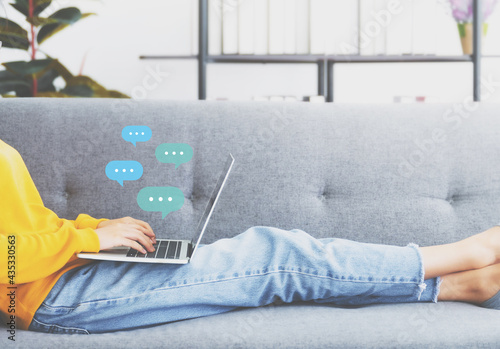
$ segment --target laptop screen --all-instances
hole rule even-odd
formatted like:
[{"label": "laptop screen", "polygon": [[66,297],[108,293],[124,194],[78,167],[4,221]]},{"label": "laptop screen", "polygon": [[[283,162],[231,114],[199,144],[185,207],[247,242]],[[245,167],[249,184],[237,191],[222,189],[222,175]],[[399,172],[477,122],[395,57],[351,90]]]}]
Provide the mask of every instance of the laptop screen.
[{"label": "laptop screen", "polygon": [[193,239],[191,240],[192,244],[195,244],[192,252],[190,257],[192,258],[201,239],[219,197],[225,183],[233,166],[234,160],[233,156],[230,153],[224,166],[224,168],[210,197],[204,212],[200,220],[194,235]]}]

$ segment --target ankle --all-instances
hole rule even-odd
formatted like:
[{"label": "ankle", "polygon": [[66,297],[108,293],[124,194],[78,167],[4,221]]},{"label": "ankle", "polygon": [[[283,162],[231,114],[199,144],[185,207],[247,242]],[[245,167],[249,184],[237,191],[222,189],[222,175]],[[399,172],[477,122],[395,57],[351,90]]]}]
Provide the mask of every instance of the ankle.
[{"label": "ankle", "polygon": [[494,261],[490,264],[495,264],[500,262],[500,226],[494,226],[486,231],[488,232],[488,233],[484,242],[486,246],[491,252],[493,256],[492,257]]},{"label": "ankle", "polygon": [[463,301],[468,298],[468,290],[467,285],[461,272],[459,273],[449,274],[441,277],[441,283],[439,292],[438,297],[438,301]]},{"label": "ankle", "polygon": [[496,226],[496,227],[491,228],[482,233],[474,235],[457,243],[457,247],[461,249],[464,257],[464,261],[471,266],[469,269],[480,269],[500,262],[500,249],[499,247],[500,227]]},{"label": "ankle", "polygon": [[491,298],[500,291],[500,264],[496,264],[481,269],[465,271],[444,276],[442,279],[441,290],[438,300],[462,301],[476,304],[480,304]]},{"label": "ankle", "polygon": [[474,274],[475,278],[469,287],[469,292],[472,303],[478,304],[482,303],[487,300],[494,296],[500,289],[500,285],[497,280],[500,275],[500,265],[494,265],[478,270]]},{"label": "ankle", "polygon": [[438,296],[438,300],[443,301],[460,301],[479,304],[490,298],[496,294],[500,288],[495,282],[495,277],[500,274],[500,265],[496,265],[484,268],[455,273],[443,276],[439,294]]}]

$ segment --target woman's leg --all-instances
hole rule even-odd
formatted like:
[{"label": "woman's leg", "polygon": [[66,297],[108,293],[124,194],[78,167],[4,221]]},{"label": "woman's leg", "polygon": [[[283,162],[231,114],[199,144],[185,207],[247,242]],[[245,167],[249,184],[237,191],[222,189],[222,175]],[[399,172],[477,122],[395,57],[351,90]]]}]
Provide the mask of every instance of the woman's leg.
[{"label": "woman's leg", "polygon": [[34,316],[30,329],[48,332],[71,333],[97,333],[139,327],[225,312],[238,307],[255,307],[279,301],[285,302],[302,301],[327,301],[336,304],[365,304],[377,302],[398,302],[435,301],[437,297],[437,279],[424,281],[424,272],[419,249],[414,245],[401,247],[361,243],[340,239],[316,239],[299,230],[285,231],[273,228],[255,227],[231,239],[223,239],[199,249],[191,263],[182,266],[134,263],[98,262],[65,273],[54,287]]},{"label": "woman's leg", "polygon": [[486,306],[485,302],[495,296],[500,290],[500,264],[495,264],[484,268],[473,270],[464,271],[442,276],[442,282],[439,295],[438,300],[443,301],[463,301]]},{"label": "woman's leg", "polygon": [[495,226],[483,232],[457,242],[438,246],[422,247],[421,250],[424,266],[426,279],[463,271],[482,268],[499,262],[500,252],[500,226]]},{"label": "woman's leg", "polygon": [[[471,257],[470,264],[464,265],[448,245],[421,249],[411,244],[404,247],[359,243],[342,239],[315,239],[301,230],[285,231],[273,228],[255,227],[231,239],[223,239],[199,249],[191,263],[183,266],[134,263],[96,262],[65,273],[52,290],[35,315],[29,329],[48,332],[71,333],[97,333],[145,326],[220,313],[239,307],[251,307],[269,304],[278,300],[285,302],[306,301],[330,302],[334,304],[362,304],[396,302],[437,301],[439,278],[424,279],[427,268],[431,274],[441,266],[435,265],[442,257],[450,270],[479,265],[483,254]],[[469,241],[472,250],[481,250],[479,247],[486,235]]]}]

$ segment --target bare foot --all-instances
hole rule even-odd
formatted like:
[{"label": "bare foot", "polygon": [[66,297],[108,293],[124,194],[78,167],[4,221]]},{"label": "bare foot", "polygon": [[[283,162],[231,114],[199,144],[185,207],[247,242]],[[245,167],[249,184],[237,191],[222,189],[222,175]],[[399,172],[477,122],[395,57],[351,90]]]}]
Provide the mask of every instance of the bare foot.
[{"label": "bare foot", "polygon": [[424,264],[425,274],[426,279],[449,274],[457,272],[483,268],[500,262],[500,226],[495,226],[483,232],[469,237],[460,241],[443,245],[422,247],[421,251]]},{"label": "bare foot", "polygon": [[462,301],[477,304],[479,304],[489,299],[500,291],[500,264],[495,264],[484,268],[449,274],[442,277],[442,283],[440,288],[440,292],[438,296],[438,300],[443,301]]},{"label": "bare foot", "polygon": [[464,268],[463,270],[484,268],[484,267],[495,264],[500,262],[500,226],[495,226],[481,233],[469,237],[456,243],[454,248],[460,249],[463,257],[463,261],[470,265],[470,268]]}]

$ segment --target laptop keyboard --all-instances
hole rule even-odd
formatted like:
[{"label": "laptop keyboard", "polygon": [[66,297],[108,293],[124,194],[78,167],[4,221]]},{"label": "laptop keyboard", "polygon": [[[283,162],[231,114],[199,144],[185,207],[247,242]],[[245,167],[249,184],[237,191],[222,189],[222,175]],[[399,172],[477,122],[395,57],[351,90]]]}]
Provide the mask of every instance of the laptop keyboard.
[{"label": "laptop keyboard", "polygon": [[179,259],[181,250],[182,242],[176,241],[157,240],[157,244],[153,244],[155,251],[153,252],[149,252],[146,254],[141,253],[136,250],[131,247],[127,254],[127,257],[148,258],[173,259]]}]

